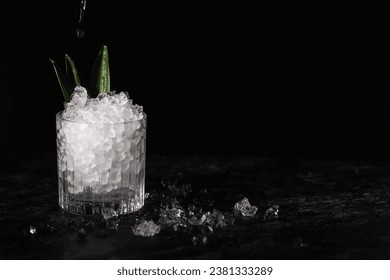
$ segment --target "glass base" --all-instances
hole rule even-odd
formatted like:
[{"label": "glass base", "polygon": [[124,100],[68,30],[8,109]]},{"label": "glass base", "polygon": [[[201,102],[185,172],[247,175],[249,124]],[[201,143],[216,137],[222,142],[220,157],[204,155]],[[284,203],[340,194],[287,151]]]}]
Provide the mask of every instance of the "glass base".
[{"label": "glass base", "polygon": [[70,213],[88,215],[98,215],[104,212],[116,212],[113,214],[127,214],[138,210],[144,205],[146,137],[146,115],[143,113],[143,118],[137,121],[122,123],[107,124],[103,123],[86,123],[74,122],[62,119],[62,111],[56,115],[57,141],[57,164],[58,170],[59,204],[61,208]]},{"label": "glass base", "polygon": [[130,198],[107,201],[92,201],[84,200],[78,195],[68,194],[64,194],[62,200],[59,201],[59,206],[64,210],[68,212],[73,214],[90,215],[101,215],[109,209],[114,210],[118,215],[130,213],[137,211],[143,207],[143,200],[133,194]]}]

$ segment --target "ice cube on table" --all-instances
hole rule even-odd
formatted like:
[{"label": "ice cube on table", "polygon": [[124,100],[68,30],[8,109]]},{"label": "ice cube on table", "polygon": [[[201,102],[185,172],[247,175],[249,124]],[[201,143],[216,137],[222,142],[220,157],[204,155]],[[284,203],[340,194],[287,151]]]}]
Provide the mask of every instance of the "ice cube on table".
[{"label": "ice cube on table", "polygon": [[148,221],[143,220],[140,224],[139,224],[133,227],[132,230],[135,236],[136,235],[146,237],[154,236],[160,232],[160,226],[155,224],[152,220]]},{"label": "ice cube on table", "polygon": [[171,208],[168,208],[162,209],[160,213],[159,224],[163,225],[164,226],[172,226],[176,224],[184,224],[187,222],[187,218],[186,218],[184,209],[179,205],[175,205]]},{"label": "ice cube on table", "polygon": [[272,206],[266,210],[264,217],[264,220],[269,220],[267,221],[274,220],[278,219],[279,207],[279,205],[274,205]]},{"label": "ice cube on table", "polygon": [[202,225],[205,221],[206,219],[206,215],[204,214],[200,217],[192,216],[192,217],[188,219],[188,223],[191,225],[198,226]]},{"label": "ice cube on table", "polygon": [[212,212],[207,212],[206,215],[206,219],[205,223],[211,227],[211,231],[214,227],[217,228],[224,228],[235,223],[233,222],[235,221],[233,215],[226,213],[224,214],[216,209],[215,210],[214,208]]},{"label": "ice cube on table", "polygon": [[248,198],[245,198],[235,204],[234,208],[234,212],[238,214],[240,214],[244,216],[249,216],[249,217],[253,216],[257,213],[257,209],[258,210],[256,206],[251,206],[250,202],[249,202]]}]

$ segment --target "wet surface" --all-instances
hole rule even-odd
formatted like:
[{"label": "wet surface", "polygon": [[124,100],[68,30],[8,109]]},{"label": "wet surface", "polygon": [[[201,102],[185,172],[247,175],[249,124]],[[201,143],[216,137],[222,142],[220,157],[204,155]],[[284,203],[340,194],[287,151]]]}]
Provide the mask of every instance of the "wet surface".
[{"label": "wet surface", "polygon": [[[137,213],[117,217],[113,215],[92,218],[69,215],[60,211],[57,205],[58,196],[56,162],[56,154],[4,157],[0,158],[0,259],[7,259],[390,259],[390,163],[381,161],[336,161],[267,159],[252,157],[147,156],[146,190],[149,194],[145,208]],[[246,197],[258,209],[255,215],[247,217],[234,214],[233,209],[236,203]],[[162,229],[150,237],[134,235],[133,230],[144,221],[152,220]]]}]

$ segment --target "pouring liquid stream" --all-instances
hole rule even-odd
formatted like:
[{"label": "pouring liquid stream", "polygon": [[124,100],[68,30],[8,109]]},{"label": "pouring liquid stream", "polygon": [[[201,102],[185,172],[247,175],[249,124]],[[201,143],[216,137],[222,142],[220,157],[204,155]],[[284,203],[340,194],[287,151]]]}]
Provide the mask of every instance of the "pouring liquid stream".
[{"label": "pouring liquid stream", "polygon": [[86,7],[86,0],[81,0],[80,5],[79,18],[78,22],[78,26],[76,29],[76,36],[78,39],[82,39],[84,37],[85,33],[84,29],[82,28],[82,24],[84,20],[84,18]]}]

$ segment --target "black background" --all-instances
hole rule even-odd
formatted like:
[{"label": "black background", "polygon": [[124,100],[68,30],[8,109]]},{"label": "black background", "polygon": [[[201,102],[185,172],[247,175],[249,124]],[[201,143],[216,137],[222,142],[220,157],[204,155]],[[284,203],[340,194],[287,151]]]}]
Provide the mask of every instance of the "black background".
[{"label": "black background", "polygon": [[86,33],[84,40],[77,40],[74,30],[77,26],[79,1],[67,1],[2,3],[0,58],[1,122],[0,152],[13,154],[29,151],[55,151],[55,114],[62,109],[62,96],[49,57],[62,64],[65,52],[70,54],[84,77],[88,77],[97,53],[103,44],[109,45],[112,89],[128,91],[136,103],[143,105],[148,117],[148,154],[165,154],[255,155],[277,157],[360,159],[389,159],[388,146],[390,142],[389,122],[390,118],[388,33],[379,16],[362,14],[350,17],[346,14],[321,16],[314,10],[304,19],[293,13],[288,18],[276,12],[270,16],[270,11],[249,6],[197,4],[177,5],[139,3],[112,1],[88,1],[84,25]]}]

